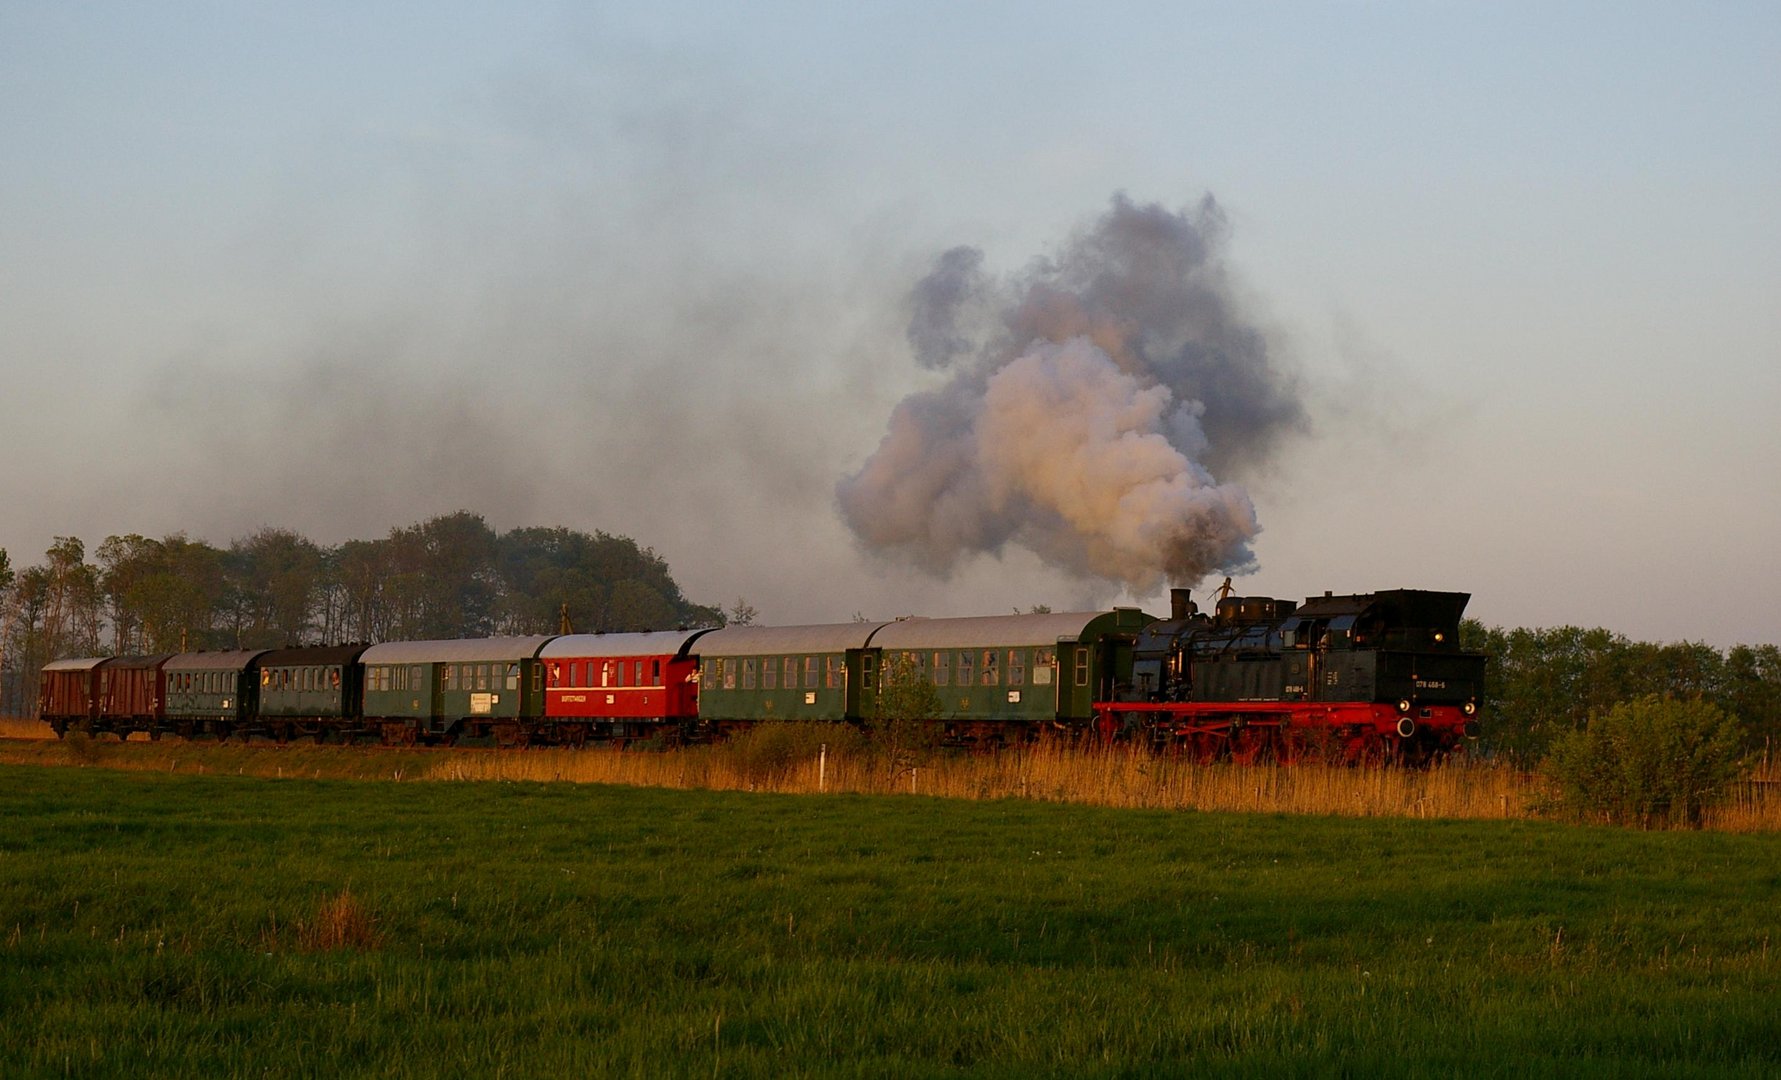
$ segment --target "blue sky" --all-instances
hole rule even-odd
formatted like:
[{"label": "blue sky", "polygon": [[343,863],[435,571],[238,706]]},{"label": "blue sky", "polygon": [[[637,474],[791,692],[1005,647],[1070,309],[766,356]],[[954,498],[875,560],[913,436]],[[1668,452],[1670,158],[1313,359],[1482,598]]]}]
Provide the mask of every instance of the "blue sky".
[{"label": "blue sky", "polygon": [[858,551],[834,510],[834,484],[871,454],[898,399],[931,383],[903,342],[909,290],[945,248],[969,243],[997,273],[1015,273],[1103,213],[1115,193],[1180,208],[1212,192],[1232,223],[1225,266],[1248,314],[1303,383],[1315,428],[1248,483],[1262,528],[1244,591],[1289,596],[1403,586],[1471,590],[1475,615],[1500,625],[1598,624],[1654,640],[1775,641],[1781,390],[1781,10],[1767,4],[891,5],[434,5],[322,4],[11,5],[0,7],[0,496],[0,546],[27,565],[57,536],[183,530],[218,543],[274,523],[331,543],[467,507],[499,526],[554,524],[627,533],[667,556],[694,599],[746,598],[775,622],[1112,602],[1015,549],[936,581]]}]

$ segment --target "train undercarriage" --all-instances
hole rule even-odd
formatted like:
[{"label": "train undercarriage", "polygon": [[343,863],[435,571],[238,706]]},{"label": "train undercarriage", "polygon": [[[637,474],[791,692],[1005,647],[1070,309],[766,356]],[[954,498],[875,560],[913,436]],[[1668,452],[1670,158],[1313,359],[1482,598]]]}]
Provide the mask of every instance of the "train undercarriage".
[{"label": "train undercarriage", "polygon": [[1183,754],[1204,762],[1230,760],[1239,763],[1272,762],[1287,764],[1302,762],[1423,764],[1460,750],[1478,729],[1473,717],[1457,706],[1423,706],[1409,710],[1378,703],[1215,702],[1207,703],[1105,703],[1096,705],[1095,732],[1102,740],[1146,741],[1160,752]]}]

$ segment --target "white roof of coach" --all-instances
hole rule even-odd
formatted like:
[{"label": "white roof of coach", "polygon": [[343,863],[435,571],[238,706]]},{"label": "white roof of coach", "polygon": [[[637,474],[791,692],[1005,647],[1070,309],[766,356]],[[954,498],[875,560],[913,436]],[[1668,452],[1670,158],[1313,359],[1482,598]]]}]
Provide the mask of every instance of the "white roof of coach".
[{"label": "white roof of coach", "polygon": [[879,622],[856,622],[852,623],[783,627],[740,626],[719,628],[702,637],[693,650],[702,657],[834,653],[867,647],[873,632],[886,624]]},{"label": "white roof of coach", "polygon": [[552,640],[556,635],[533,635],[386,643],[367,648],[358,661],[364,665],[507,661],[535,658],[541,647]]},{"label": "white roof of coach", "polygon": [[575,658],[590,657],[683,655],[692,641],[709,632],[711,628],[689,630],[623,633],[575,634],[556,637],[539,652],[540,658]]},{"label": "white roof of coach", "polygon": [[1038,646],[1077,641],[1090,622],[1107,614],[1103,612],[1073,612],[951,618],[909,618],[886,625],[871,638],[870,646],[890,650]]}]

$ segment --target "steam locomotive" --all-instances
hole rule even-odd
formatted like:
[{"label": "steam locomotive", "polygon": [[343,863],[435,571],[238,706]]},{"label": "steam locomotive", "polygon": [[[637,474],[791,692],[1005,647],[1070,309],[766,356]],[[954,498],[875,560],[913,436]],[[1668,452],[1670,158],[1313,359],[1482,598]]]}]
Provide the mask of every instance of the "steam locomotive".
[{"label": "steam locomotive", "polygon": [[1049,733],[1145,741],[1205,758],[1291,760],[1313,751],[1344,759],[1422,760],[1453,749],[1476,732],[1485,658],[1459,650],[1458,629],[1467,594],[1401,590],[1291,602],[1224,595],[1207,616],[1179,589],[1166,620],[1131,609],[781,627],[738,626],[643,633],[571,634],[57,660],[43,669],[39,714],[55,731],[162,737],[524,746],[687,742],[717,738],[769,720],[873,724],[913,698],[885,691],[916,684],[940,739],[961,746],[1006,745]]},{"label": "steam locomotive", "polygon": [[1397,757],[1418,760],[1449,750],[1477,733],[1485,656],[1460,650],[1459,625],[1469,594],[1410,590],[1309,598],[1301,604],[1262,597],[1221,597],[1210,616],[1200,613],[1186,590],[1173,590],[1171,618],[1148,623],[1134,642],[1131,685],[1121,701],[1096,704],[1097,727],[1104,731],[1144,731],[1153,741],[1181,745],[1204,759],[1227,754],[1238,761],[1267,756],[1287,761],[1309,751],[1342,759]]}]

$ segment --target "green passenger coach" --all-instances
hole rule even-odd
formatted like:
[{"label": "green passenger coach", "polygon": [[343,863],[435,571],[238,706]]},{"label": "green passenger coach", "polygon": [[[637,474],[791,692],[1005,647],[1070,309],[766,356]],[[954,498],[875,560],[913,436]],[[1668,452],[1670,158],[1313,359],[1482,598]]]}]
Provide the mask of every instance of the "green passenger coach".
[{"label": "green passenger coach", "polygon": [[872,710],[871,689],[876,679],[876,652],[868,650],[869,638],[884,622],[855,623],[790,627],[727,627],[707,633],[697,641],[700,669],[699,713],[702,723],[718,733],[766,720],[809,721],[855,721]]},{"label": "green passenger coach", "polygon": [[361,659],[365,678],[364,713],[368,724],[381,728],[386,742],[491,739],[503,745],[524,745],[535,736],[543,714],[544,691],[539,652],[555,635],[538,635],[387,643],[367,649]]},{"label": "green passenger coach", "polygon": [[172,657],[165,666],[166,690],[165,729],[187,739],[203,733],[226,739],[236,731],[247,731],[259,713],[260,680],[255,661],[268,650],[186,652]]},{"label": "green passenger coach", "polygon": [[365,650],[363,645],[290,648],[268,651],[256,658],[259,681],[258,714],[252,729],[243,734],[264,733],[279,739],[332,734],[350,735],[359,713],[359,655]]},{"label": "green passenger coach", "polygon": [[997,741],[1054,725],[1078,728],[1093,718],[1093,702],[1108,699],[1130,683],[1133,641],[1150,618],[1135,608],[1120,608],[1107,612],[1052,613],[962,618],[911,618],[884,625],[871,636],[870,647],[881,654],[880,666],[892,677],[914,678],[932,684],[949,742]]}]

